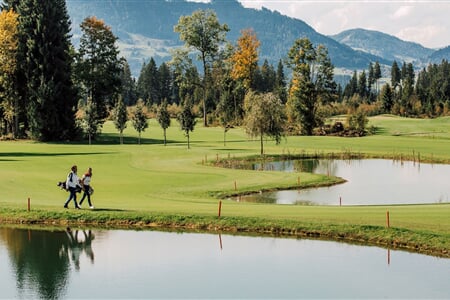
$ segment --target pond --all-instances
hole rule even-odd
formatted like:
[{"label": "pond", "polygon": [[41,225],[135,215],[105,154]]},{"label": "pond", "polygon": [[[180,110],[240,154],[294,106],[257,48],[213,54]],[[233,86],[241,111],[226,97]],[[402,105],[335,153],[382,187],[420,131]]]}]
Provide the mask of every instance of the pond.
[{"label": "pond", "polygon": [[16,299],[23,298],[65,299],[80,298],[184,298],[259,298],[406,298],[449,299],[450,259],[439,258],[399,251],[327,241],[262,237],[238,236],[219,234],[180,233],[151,231],[99,230],[78,229],[49,231],[0,227],[0,298]]},{"label": "pond", "polygon": [[397,161],[381,159],[346,160],[326,160],[310,159],[294,161],[270,162],[263,165],[257,164],[253,165],[254,170],[270,170],[290,172],[300,171],[321,174],[327,174],[345,179],[348,182],[334,186],[301,190],[291,190],[261,193],[238,197],[238,201],[258,202],[282,204],[345,205],[369,205],[437,203],[450,202],[450,165],[436,164],[428,164],[406,161]]}]

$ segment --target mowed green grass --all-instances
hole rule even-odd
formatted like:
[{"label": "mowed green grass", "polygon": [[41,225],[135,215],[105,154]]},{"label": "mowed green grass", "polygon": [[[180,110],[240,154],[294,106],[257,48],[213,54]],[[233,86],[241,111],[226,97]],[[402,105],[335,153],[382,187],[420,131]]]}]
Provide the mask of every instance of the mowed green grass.
[{"label": "mowed green grass", "polygon": [[[119,135],[110,121],[104,125],[102,137],[92,145],[68,143],[39,143],[28,141],[0,141],[0,206],[14,211],[26,210],[28,197],[33,209],[56,214],[60,217],[78,214],[82,218],[100,218],[113,211],[120,218],[121,212],[155,215],[202,216],[208,218],[218,215],[218,193],[228,194],[272,188],[294,187],[300,181],[302,185],[327,182],[334,179],[321,175],[226,169],[212,166],[204,161],[213,161],[219,158],[253,156],[259,154],[259,139],[249,139],[241,128],[234,128],[228,131],[226,146],[223,141],[223,129],[218,127],[205,128],[199,123],[191,134],[191,149],[187,150],[187,140],[175,121],[167,131],[168,145],[163,145],[163,132],[155,120],[150,120],[150,126],[142,135],[142,145],[137,144],[137,133],[130,124],[124,133],[125,144],[119,145]],[[287,137],[278,146],[271,140],[267,140],[264,145],[266,154],[336,153],[347,152],[363,153],[375,157],[388,157],[401,154],[405,156],[420,153],[421,158],[450,163],[450,117],[426,120],[410,119],[388,116],[378,116],[370,119],[370,124],[377,127],[378,134],[361,138],[321,137]],[[407,230],[437,234],[450,240],[450,204],[344,207],[300,206],[243,203],[224,199],[222,203],[222,216],[253,220],[255,218],[267,220],[276,225],[287,221],[320,226],[386,226],[386,210],[390,212],[391,226]],[[85,203],[83,212],[76,212],[71,202],[69,211],[62,208],[68,194],[56,187],[56,182],[64,180],[73,163],[77,165],[80,177],[88,166],[93,168],[92,184],[95,190],[92,200],[97,210],[89,211]]]}]

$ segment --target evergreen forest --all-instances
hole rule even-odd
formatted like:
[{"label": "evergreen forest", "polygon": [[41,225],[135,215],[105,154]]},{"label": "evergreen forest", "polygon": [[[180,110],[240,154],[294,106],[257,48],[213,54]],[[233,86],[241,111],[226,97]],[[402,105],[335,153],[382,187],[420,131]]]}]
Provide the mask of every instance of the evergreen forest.
[{"label": "evergreen forest", "polygon": [[31,139],[39,141],[57,141],[94,140],[99,135],[106,120],[112,120],[121,135],[129,120],[139,132],[146,130],[148,118],[155,118],[165,130],[173,118],[188,137],[200,118],[204,126],[222,126],[225,132],[233,126],[243,126],[249,135],[260,138],[269,137],[278,141],[283,135],[332,135],[355,136],[370,134],[370,129],[366,128],[368,115],[393,114],[406,117],[429,118],[450,115],[450,66],[446,59],[417,71],[413,63],[394,61],[389,67],[375,60],[364,70],[354,71],[350,81],[344,85],[336,82],[333,63],[324,44],[314,44],[306,37],[298,37],[284,57],[274,64],[259,58],[261,43],[256,33],[250,28],[242,30],[236,42],[227,40],[228,25],[220,23],[214,11],[200,9],[189,15],[179,17],[178,24],[169,24],[184,45],[173,51],[170,60],[159,64],[151,57],[144,63],[137,78],[133,77],[128,62],[121,54],[117,45],[118,38],[107,23],[94,16],[86,17],[80,25],[81,35],[79,45],[75,46],[71,41],[71,24],[65,0],[8,0],[3,2],[0,19],[0,139]]}]

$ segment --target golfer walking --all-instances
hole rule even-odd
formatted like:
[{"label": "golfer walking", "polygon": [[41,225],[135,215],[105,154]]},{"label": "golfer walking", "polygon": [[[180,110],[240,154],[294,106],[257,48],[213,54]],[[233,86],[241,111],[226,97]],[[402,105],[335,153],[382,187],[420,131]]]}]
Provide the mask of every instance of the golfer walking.
[{"label": "golfer walking", "polygon": [[80,208],[77,203],[76,198],[76,189],[77,187],[81,187],[79,181],[80,181],[77,175],[77,166],[73,165],[71,169],[71,171],[68,175],[66,181],[66,187],[69,191],[69,196],[64,205],[64,208],[68,208],[68,203],[73,199],[75,206],[76,209],[80,209]]},{"label": "golfer walking", "polygon": [[81,181],[84,193],[83,196],[80,201],[79,205],[81,206],[83,202],[87,195],[87,198],[90,209],[94,209],[94,207],[91,202],[91,194],[93,190],[91,189],[90,184],[92,176],[92,169],[93,168],[89,167],[86,172],[82,177]]}]

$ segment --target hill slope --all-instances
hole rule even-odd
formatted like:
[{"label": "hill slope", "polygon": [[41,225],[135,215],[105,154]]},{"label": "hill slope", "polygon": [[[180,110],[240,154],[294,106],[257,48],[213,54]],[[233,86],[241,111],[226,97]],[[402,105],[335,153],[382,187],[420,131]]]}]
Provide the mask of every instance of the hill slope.
[{"label": "hill slope", "polygon": [[398,38],[381,32],[363,29],[351,29],[332,36],[333,39],[354,49],[366,52],[386,59],[391,61],[395,60],[398,62],[416,62],[420,60],[423,61],[432,54],[435,50],[424,47],[416,43],[404,41]]},{"label": "hill slope", "polygon": [[279,60],[284,58],[296,39],[307,36],[314,44],[323,44],[328,48],[333,64],[337,67],[351,69],[367,67],[370,61],[378,60],[382,63],[390,64],[389,61],[365,52],[352,50],[349,46],[341,44],[333,39],[317,32],[303,21],[285,16],[279,13],[264,9],[260,10],[245,8],[235,0],[214,0],[209,3],[197,3],[180,0],[125,1],[117,0],[102,1],[96,0],[67,0],[68,11],[71,18],[75,44],[80,35],[79,25],[85,17],[94,15],[104,20],[119,38],[119,45],[122,55],[126,57],[135,75],[140,69],[144,60],[154,57],[157,62],[168,60],[170,56],[169,49],[181,45],[178,34],[173,32],[173,28],[178,22],[180,16],[189,15],[197,9],[211,9],[215,11],[221,23],[227,23],[231,30],[227,36],[228,40],[234,43],[240,35],[241,30],[247,28],[253,28],[261,42],[260,55],[260,61],[266,59],[275,65]]},{"label": "hill slope", "polygon": [[433,63],[437,63],[438,64],[442,62],[442,60],[450,60],[450,46],[448,46],[446,47],[441,49],[434,52],[429,56],[427,61],[429,61]]}]

